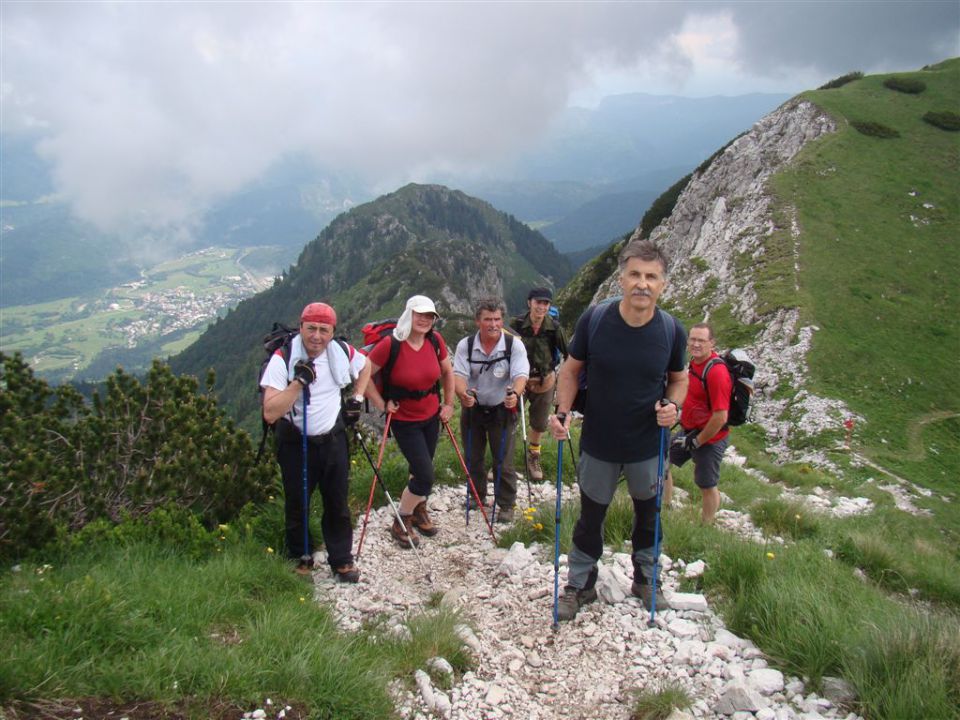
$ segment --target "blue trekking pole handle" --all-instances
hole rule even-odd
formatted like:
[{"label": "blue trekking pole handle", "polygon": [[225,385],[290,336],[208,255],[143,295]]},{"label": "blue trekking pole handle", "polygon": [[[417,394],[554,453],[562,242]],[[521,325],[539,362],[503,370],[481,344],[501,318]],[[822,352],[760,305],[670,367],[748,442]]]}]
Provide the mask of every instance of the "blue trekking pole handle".
[{"label": "blue trekking pole handle", "polygon": [[554,563],[554,592],[553,615],[553,630],[559,629],[559,610],[558,606],[559,594],[559,564],[560,542],[561,509],[562,501],[562,480],[563,440],[558,440],[557,484],[556,489],[555,514]]},{"label": "blue trekking pole handle", "polygon": [[[659,570],[660,538],[661,532],[660,523],[661,503],[663,484],[665,447],[667,429],[661,425],[659,432],[658,468],[657,473],[656,515],[654,531],[655,535],[651,606],[651,612],[647,627],[653,627],[655,623],[657,584]],[[666,404],[666,401],[661,401],[661,404]]]},{"label": "blue trekking pole handle", "polygon": [[308,528],[309,506],[308,479],[308,462],[307,455],[308,451],[307,432],[307,407],[309,403],[309,398],[307,386],[303,386],[303,393],[302,451],[302,470],[303,514],[303,551],[301,557],[301,563],[307,563],[310,556],[309,549],[309,533]]}]

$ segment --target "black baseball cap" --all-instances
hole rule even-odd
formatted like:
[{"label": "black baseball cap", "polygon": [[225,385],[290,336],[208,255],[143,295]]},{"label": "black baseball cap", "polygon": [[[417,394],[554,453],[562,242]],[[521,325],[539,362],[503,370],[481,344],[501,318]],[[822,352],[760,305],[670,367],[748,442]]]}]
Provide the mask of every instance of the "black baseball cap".
[{"label": "black baseball cap", "polygon": [[528,300],[539,299],[543,299],[552,301],[552,293],[550,289],[545,287],[538,287],[531,290],[528,295]]}]

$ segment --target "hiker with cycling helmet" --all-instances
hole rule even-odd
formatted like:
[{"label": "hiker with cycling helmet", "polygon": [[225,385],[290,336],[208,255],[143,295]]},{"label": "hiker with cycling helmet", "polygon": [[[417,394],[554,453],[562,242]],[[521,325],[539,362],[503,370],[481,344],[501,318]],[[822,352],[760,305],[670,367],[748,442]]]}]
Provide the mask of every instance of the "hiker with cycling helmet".
[{"label": "hiker with cycling helmet", "polygon": [[517,489],[517,476],[512,467],[518,400],[524,390],[530,372],[525,345],[503,330],[504,305],[499,299],[485,298],[478,303],[475,314],[478,332],[460,340],[457,346],[453,363],[456,391],[461,403],[461,429],[463,445],[466,449],[468,468],[481,501],[485,503],[487,492],[487,479],[485,465],[486,448],[489,443],[493,459],[493,472],[495,500],[500,509],[497,519],[502,522],[513,521]]},{"label": "hiker with cycling helmet", "polygon": [[448,423],[453,414],[453,398],[455,393],[453,369],[444,340],[433,327],[439,317],[432,299],[422,295],[415,295],[408,300],[404,310],[391,334],[381,339],[368,355],[372,375],[380,374],[380,389],[373,382],[368,385],[367,396],[375,407],[391,414],[390,429],[409,466],[409,481],[400,498],[399,507],[400,520],[395,518],[390,530],[391,536],[403,549],[420,545],[419,535],[431,537],[439,531],[429,516],[427,503],[434,481],[433,458],[438,441],[440,422]]},{"label": "hiker with cycling helmet", "polygon": [[541,437],[547,428],[547,423],[553,403],[555,383],[555,368],[559,359],[567,356],[567,344],[562,328],[549,312],[553,296],[549,288],[542,287],[532,288],[528,295],[528,312],[511,320],[510,326],[522,340],[527,352],[530,368],[530,373],[523,398],[529,403],[529,416],[530,432],[525,461],[529,477],[538,482],[544,480],[540,461],[541,449]]},{"label": "hiker with cycling helmet", "polygon": [[[300,571],[307,572],[312,565],[314,542],[309,532],[307,510],[313,491],[319,487],[323,503],[321,526],[328,562],[336,579],[342,582],[357,583],[360,573],[352,560],[352,525],[348,500],[349,453],[345,429],[359,419],[363,396],[370,378],[370,368],[364,356],[346,343],[334,339],[337,317],[333,307],[316,301],[307,305],[301,313],[299,332],[292,340],[289,359],[279,349],[270,359],[259,383],[263,389],[263,417],[270,424],[276,423],[277,455],[284,487],[286,550],[291,559],[301,559]],[[352,383],[354,395],[344,403],[341,392]]]},{"label": "hiker with cycling helmet", "polygon": [[[715,350],[715,340],[710,323],[702,322],[691,326],[688,341],[688,348],[691,359],[688,372],[690,378],[681,416],[681,430],[672,437],[669,454],[670,464],[680,467],[692,458],[694,465],[694,480],[702,495],[701,519],[704,524],[712,524],[720,504],[718,485],[721,462],[729,440],[728,416],[732,385],[731,375]],[[672,478],[668,476],[668,483],[672,484]]]},{"label": "hiker with cycling helmet", "polygon": [[[648,241],[632,240],[624,246],[618,258],[621,299],[591,306],[578,321],[567,360],[560,368],[557,393],[557,414],[550,419],[551,432],[558,441],[568,438],[571,408],[578,393],[580,371],[586,369],[588,390],[581,437],[578,483],[581,505],[568,558],[568,579],[558,606],[558,620],[573,620],[580,607],[596,599],[597,562],[603,554],[603,526],[605,515],[623,475],[634,506],[632,541],[634,574],[631,590],[650,609],[658,564],[655,550],[660,532],[658,503],[660,440],[676,421],[679,407],[686,393],[687,379],[684,362],[686,334],[682,325],[656,305],[667,283],[667,260],[662,250]],[[668,607],[657,585],[656,608]]]}]

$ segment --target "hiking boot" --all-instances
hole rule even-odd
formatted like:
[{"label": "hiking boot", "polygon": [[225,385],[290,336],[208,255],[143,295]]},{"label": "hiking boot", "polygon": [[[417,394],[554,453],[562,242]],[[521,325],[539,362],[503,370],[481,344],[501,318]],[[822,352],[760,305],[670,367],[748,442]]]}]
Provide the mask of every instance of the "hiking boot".
[{"label": "hiking boot", "polygon": [[513,523],[515,516],[515,507],[508,507],[506,508],[498,508],[496,520],[499,523]]},{"label": "hiking boot", "polygon": [[360,576],[360,571],[354,564],[350,563],[349,564],[342,566],[333,569],[333,574],[336,580],[343,583],[358,583]]},{"label": "hiking boot", "polygon": [[429,537],[435,536],[439,532],[439,528],[433,523],[428,514],[426,501],[421,501],[414,509],[412,517],[412,524],[420,534]]},{"label": "hiking boot", "polygon": [[558,621],[568,621],[574,619],[581,607],[596,600],[597,596],[597,592],[594,588],[581,590],[571,586],[565,586],[563,593],[558,600]]},{"label": "hiking boot", "polygon": [[543,481],[543,473],[540,461],[540,453],[528,449],[526,461],[528,474],[531,480],[538,481]]},{"label": "hiking boot", "polygon": [[[650,610],[653,598],[653,589],[652,585],[645,582],[640,582],[634,581],[631,586],[631,594],[641,599],[645,609]],[[656,597],[656,610],[665,610],[670,609],[670,604],[662,593],[658,582]]]},{"label": "hiking boot", "polygon": [[395,518],[391,527],[390,532],[395,541],[403,548],[406,549],[419,546],[419,539],[413,527],[413,515],[402,516],[403,525]]}]

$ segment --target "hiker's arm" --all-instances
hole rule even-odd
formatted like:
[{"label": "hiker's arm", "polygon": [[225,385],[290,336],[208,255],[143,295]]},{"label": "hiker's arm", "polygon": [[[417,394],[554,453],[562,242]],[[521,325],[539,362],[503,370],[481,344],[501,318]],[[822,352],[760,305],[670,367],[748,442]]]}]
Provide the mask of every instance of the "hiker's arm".
[{"label": "hiker's arm", "polygon": [[[375,383],[368,381],[363,394],[369,400],[371,405],[377,410],[381,411],[385,411],[385,401]],[[380,366],[373,362],[368,355],[367,364],[371,376],[380,371]]]},{"label": "hiker's arm", "polygon": [[271,425],[285,415],[291,408],[304,389],[301,382],[294,380],[283,391],[268,386],[264,388],[263,414],[264,420]]},{"label": "hiker's arm", "polygon": [[443,423],[449,422],[453,414],[454,408],[454,397],[457,393],[452,363],[449,356],[440,361],[441,379],[441,383],[443,391],[442,404],[440,410],[440,418]]},{"label": "hiker's arm", "polygon": [[723,427],[726,423],[728,416],[728,410],[718,410],[713,412],[710,419],[707,423],[700,431],[697,436],[698,446],[705,444],[717,434]]},{"label": "hiker's arm", "polygon": [[[549,418],[549,428],[555,439],[560,440],[569,438],[570,411],[577,394],[579,374],[585,366],[585,362],[568,356],[561,365],[558,374],[556,397],[557,407],[557,412]],[[564,421],[561,421],[558,415],[565,415]]]},{"label": "hiker's arm", "polygon": [[354,384],[354,391],[356,395],[365,396],[367,388],[371,386],[370,380],[372,375],[372,365],[368,358],[365,358],[364,365],[360,371]]},{"label": "hiker's arm", "polygon": [[663,396],[671,402],[663,405],[658,402],[656,406],[657,420],[658,425],[662,427],[671,427],[678,421],[679,409],[686,397],[688,381],[688,374],[686,370],[676,372],[670,371],[667,375],[667,386]]}]

